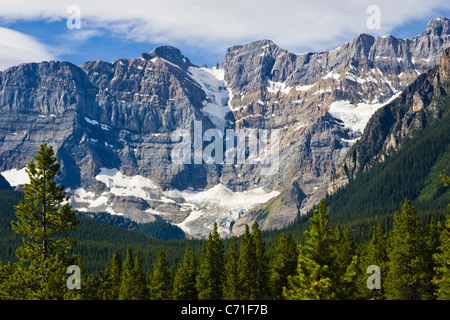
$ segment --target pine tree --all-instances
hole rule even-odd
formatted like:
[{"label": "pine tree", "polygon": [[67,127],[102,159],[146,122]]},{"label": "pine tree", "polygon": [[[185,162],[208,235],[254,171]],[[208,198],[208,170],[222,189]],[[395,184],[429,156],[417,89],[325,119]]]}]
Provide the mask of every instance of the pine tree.
[{"label": "pine tree", "polygon": [[236,238],[234,234],[233,234],[230,241],[230,246],[228,251],[227,256],[225,267],[225,277],[223,293],[223,298],[227,300],[235,300],[239,299],[239,290],[240,292],[238,271],[239,266],[239,251]]},{"label": "pine tree", "polygon": [[173,299],[178,300],[196,300],[198,296],[198,293],[196,289],[197,266],[196,264],[195,255],[192,249],[187,244],[185,253],[184,258],[177,271],[174,280]]},{"label": "pine tree", "polygon": [[310,220],[310,226],[309,231],[305,231],[306,240],[304,245],[299,245],[299,252],[297,270],[297,274],[288,278],[289,282],[289,286],[284,290],[284,294],[287,299],[302,300],[315,300],[332,299],[332,275],[330,266],[332,265],[331,246],[331,236],[328,224],[329,220],[324,201],[322,200],[319,204],[318,210],[314,210],[313,216]]},{"label": "pine tree", "polygon": [[76,265],[80,268],[80,289],[74,289],[70,290],[65,294],[64,299],[71,300],[92,300],[96,298],[96,287],[95,289],[96,284],[94,279],[90,278],[86,270],[82,261],[82,258],[79,254]]},{"label": "pine tree", "polygon": [[217,229],[217,224],[214,222],[213,232],[209,234],[207,243],[204,247],[201,252],[199,266],[199,272],[197,278],[198,299],[215,300],[222,299],[223,292],[224,274],[225,261],[224,258],[224,246]]},{"label": "pine tree", "polygon": [[150,283],[148,288],[149,290],[149,298],[152,300],[167,300],[171,299],[172,295],[172,288],[173,288],[171,272],[168,264],[166,258],[165,252],[161,248],[158,253],[156,261],[153,267],[153,271]]},{"label": "pine tree", "polygon": [[356,245],[350,232],[347,228],[343,234],[340,225],[337,225],[331,241],[332,244],[331,249],[333,258],[332,267],[332,282],[334,299],[345,299],[345,300],[354,298],[354,294],[356,293],[356,287],[357,283],[355,280],[357,273],[356,262],[357,264],[356,249]]},{"label": "pine tree", "polygon": [[118,253],[116,249],[113,254],[109,267],[108,263],[105,267],[104,271],[99,273],[98,277],[98,281],[97,298],[104,300],[119,300],[119,293],[121,285],[122,269],[122,262]]},{"label": "pine tree", "polygon": [[367,274],[368,267],[373,265],[380,267],[381,277],[387,274],[387,263],[388,259],[387,254],[387,240],[380,223],[378,223],[370,241],[362,257],[360,267],[360,275],[357,284],[358,298],[370,300],[384,300],[384,281],[380,281],[381,289],[369,289],[367,286],[367,280],[370,274]]},{"label": "pine tree", "polygon": [[259,300],[268,298],[269,294],[269,265],[267,254],[266,255],[265,243],[262,238],[262,235],[257,222],[255,221],[252,225],[252,234],[251,234],[255,248],[255,252],[256,268],[254,271],[256,273],[255,284],[255,299]]},{"label": "pine tree", "polygon": [[108,265],[108,263],[105,267],[105,269],[99,272],[96,278],[96,280],[98,283],[95,299],[100,300],[113,300],[111,299],[110,298],[110,291],[112,286],[111,281],[110,269]]},{"label": "pine tree", "polygon": [[436,252],[433,256],[433,260],[436,265],[435,269],[436,273],[433,280],[433,284],[436,286],[436,290],[435,295],[438,300],[450,300],[450,215],[446,216],[445,224],[440,236],[440,244]]},{"label": "pine tree", "polygon": [[286,237],[284,233],[281,233],[278,238],[277,242],[272,252],[270,262],[270,276],[269,281],[271,293],[271,297],[274,299],[283,299],[283,288],[288,286],[288,277],[295,274],[298,255],[297,246],[290,232]]},{"label": "pine tree", "polygon": [[[447,215],[443,229],[440,236],[440,242],[436,252],[433,256],[433,260],[436,264],[435,269],[436,273],[433,279],[433,283],[436,287],[435,295],[438,300],[450,300],[450,215]],[[450,177],[442,174],[440,177],[443,182],[445,186],[450,186]],[[448,207],[450,210],[450,203]]]},{"label": "pine tree", "polygon": [[249,230],[248,224],[246,225],[243,237],[241,239],[239,258],[238,274],[239,282],[240,294],[239,299],[248,300],[256,299],[257,295],[257,276],[256,269],[257,271],[256,250],[254,240]]},{"label": "pine tree", "polygon": [[133,271],[134,267],[133,254],[132,250],[129,245],[127,248],[125,260],[123,261],[121,281],[119,291],[118,300],[130,300],[134,299],[133,292],[133,281],[134,283],[133,276],[134,276]]},{"label": "pine tree", "polygon": [[436,263],[433,256],[438,250],[440,243],[440,233],[433,220],[429,224],[422,229],[424,244],[422,250],[423,254],[425,279],[424,280],[424,289],[425,291],[421,299],[435,299],[436,287],[433,280],[436,274]]},{"label": "pine tree", "polygon": [[394,215],[394,227],[390,235],[389,243],[390,249],[388,253],[389,262],[388,265],[388,273],[386,283],[386,298],[391,300],[419,300],[429,298],[426,289],[430,276],[427,272],[427,263],[424,258],[424,250],[425,242],[422,236],[422,227],[418,219],[418,215],[407,198],[402,207],[400,215],[397,211]]},{"label": "pine tree", "polygon": [[118,300],[119,298],[119,292],[121,284],[122,276],[122,262],[117,250],[113,253],[113,256],[111,262],[111,266],[109,270],[109,280],[111,284],[111,285],[105,297],[106,300]]},{"label": "pine tree", "polygon": [[22,278],[22,286],[26,288],[22,298],[29,299],[62,299],[67,291],[66,282],[66,271],[68,267],[76,262],[75,256],[71,256],[70,252],[75,241],[72,237],[63,237],[64,234],[74,229],[79,222],[75,216],[75,212],[69,203],[63,186],[58,185],[55,180],[60,173],[60,165],[57,161],[52,147],[47,147],[47,144],[42,144],[35,158],[36,163],[29,161],[27,172],[31,182],[23,187],[25,198],[25,203],[21,202],[15,207],[18,221],[11,221],[12,228],[16,233],[24,235],[23,244],[16,252],[19,262],[22,266],[17,270]]},{"label": "pine tree", "polygon": [[143,269],[141,255],[139,250],[138,249],[136,256],[133,268],[133,285],[134,299],[137,300],[141,300],[148,299],[148,292],[145,273]]}]

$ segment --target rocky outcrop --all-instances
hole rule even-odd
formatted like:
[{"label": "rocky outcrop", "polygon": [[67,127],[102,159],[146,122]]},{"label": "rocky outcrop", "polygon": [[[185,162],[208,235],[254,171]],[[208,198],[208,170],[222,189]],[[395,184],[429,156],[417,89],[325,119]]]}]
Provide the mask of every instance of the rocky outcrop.
[{"label": "rocky outcrop", "polygon": [[328,193],[333,193],[338,189],[344,186],[359,173],[368,169],[378,162],[383,161],[393,153],[400,149],[405,139],[419,134],[429,122],[441,118],[444,111],[443,106],[435,98],[450,93],[449,86],[450,80],[448,71],[450,63],[450,47],[443,51],[440,65],[417,78],[396,100],[379,110],[369,121],[361,138],[348,154],[338,169],[336,174],[330,180],[328,187]]}]

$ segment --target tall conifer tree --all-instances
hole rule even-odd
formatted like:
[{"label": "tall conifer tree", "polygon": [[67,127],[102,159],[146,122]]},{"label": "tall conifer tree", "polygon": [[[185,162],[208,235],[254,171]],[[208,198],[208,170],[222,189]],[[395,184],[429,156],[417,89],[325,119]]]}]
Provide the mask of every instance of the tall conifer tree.
[{"label": "tall conifer tree", "polygon": [[139,300],[149,299],[148,298],[148,292],[146,280],[146,276],[142,265],[142,260],[140,251],[137,251],[136,257],[134,262],[133,271],[133,284],[134,299]]},{"label": "tall conifer tree", "polygon": [[69,266],[76,263],[76,257],[69,254],[75,241],[72,237],[62,236],[66,233],[74,229],[79,222],[75,215],[75,211],[68,202],[69,198],[64,191],[64,186],[58,185],[55,180],[60,173],[60,165],[57,161],[52,147],[44,143],[34,158],[36,162],[30,161],[27,170],[30,182],[23,187],[25,195],[25,202],[20,202],[15,208],[18,221],[11,221],[12,229],[17,233],[25,236],[23,240],[23,246],[16,250],[16,254],[22,266],[16,270],[22,274],[22,286],[26,289],[22,297],[26,299],[62,299],[67,291],[66,282],[66,271]]},{"label": "tall conifer tree", "polygon": [[197,300],[198,294],[196,288],[197,264],[195,258],[193,250],[187,245],[185,253],[184,258],[177,271],[174,280],[173,299],[178,300]]},{"label": "tall conifer tree", "polygon": [[246,225],[243,237],[241,239],[239,259],[239,277],[240,299],[249,300],[256,299],[257,295],[257,289],[256,284],[257,280],[257,275],[256,271],[257,269],[256,252],[254,240],[250,232],[248,225]]},{"label": "tall conifer tree", "polygon": [[134,267],[133,254],[132,250],[129,245],[127,248],[125,260],[123,261],[122,270],[121,281],[118,298],[120,300],[130,300],[134,299],[133,290],[133,282],[134,282],[133,278],[134,276],[133,271]]},{"label": "tall conifer tree", "polygon": [[222,299],[223,292],[225,259],[224,254],[224,248],[222,240],[219,235],[216,222],[214,223],[213,232],[209,234],[207,245],[205,243],[200,255],[199,270],[197,278],[198,299],[217,300]]},{"label": "tall conifer tree", "polygon": [[[376,300],[384,300],[384,283],[383,279],[387,274],[387,240],[380,223],[378,223],[370,241],[361,259],[360,270],[360,275],[358,279],[357,291],[358,291],[357,295],[359,299]],[[367,280],[370,275],[366,273],[369,266],[378,266],[380,269],[380,289],[369,289],[367,285]]]},{"label": "tall conifer tree", "polygon": [[298,259],[297,274],[289,277],[289,286],[285,289],[284,294],[287,299],[302,300],[306,300],[311,299],[315,300],[332,299],[332,271],[330,267],[332,263],[331,248],[331,234],[328,224],[329,219],[323,199],[319,205],[318,210],[314,210],[313,216],[310,220],[310,226],[309,231],[305,231],[306,241],[304,245],[299,245],[299,254]]},{"label": "tall conifer tree", "polygon": [[394,226],[389,239],[390,249],[388,253],[389,260],[386,284],[386,298],[390,300],[398,299],[401,300],[419,300],[429,298],[426,288],[430,276],[428,273],[427,263],[424,258],[424,252],[425,242],[423,238],[422,227],[417,214],[412,205],[410,200],[406,199],[402,207],[401,213],[394,213]]},{"label": "tall conifer tree", "polygon": [[155,262],[151,279],[149,286],[149,298],[152,300],[168,300],[172,298],[172,288],[173,288],[171,271],[167,262],[165,253],[161,248],[158,253],[156,262]]},{"label": "tall conifer tree", "polygon": [[[436,290],[435,295],[438,300],[450,300],[450,215],[447,215],[443,229],[440,236],[440,243],[436,253],[433,255],[433,259],[436,265],[435,268],[436,273],[433,280],[433,284],[436,286]],[[445,186],[450,186],[450,177],[442,174],[440,177],[443,182]],[[450,210],[450,203],[448,207]]]},{"label": "tall conifer tree", "polygon": [[298,256],[297,246],[290,232],[286,237],[284,233],[281,233],[271,254],[270,265],[270,276],[269,280],[271,292],[271,298],[276,299],[283,299],[283,288],[288,286],[288,277],[295,274]]},{"label": "tall conifer tree", "polygon": [[225,276],[224,285],[223,298],[227,300],[235,300],[239,299],[239,290],[240,292],[239,283],[239,274],[238,276],[239,268],[239,251],[235,234],[231,238],[230,245],[227,256],[225,267]]},{"label": "tall conifer tree", "polygon": [[268,298],[269,294],[269,264],[267,254],[266,255],[265,243],[262,238],[262,235],[257,222],[255,221],[252,225],[252,234],[253,242],[255,247],[255,251],[256,269],[253,271],[256,273],[255,284],[255,299],[259,300]]}]

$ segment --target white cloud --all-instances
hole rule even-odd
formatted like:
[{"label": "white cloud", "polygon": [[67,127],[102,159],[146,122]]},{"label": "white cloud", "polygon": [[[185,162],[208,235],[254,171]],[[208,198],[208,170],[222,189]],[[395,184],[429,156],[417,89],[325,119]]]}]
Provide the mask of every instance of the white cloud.
[{"label": "white cloud", "polygon": [[[359,0],[322,0],[310,1],[288,0],[179,0],[151,1],[129,0],[125,1],[113,0],[79,0],[75,2],[80,8],[82,24],[93,28],[109,30],[112,34],[134,40],[155,43],[181,44],[216,50],[222,53],[229,46],[261,39],[270,39],[286,49],[296,52],[301,48],[315,51],[331,49],[351,39],[356,35],[363,32],[375,35],[389,33],[393,28],[401,25],[405,22],[430,16],[442,9],[450,9],[450,2],[446,0]],[[59,20],[68,18],[67,7],[74,4],[73,0],[42,1],[28,0],[17,0],[2,4],[0,17],[7,21],[25,19],[42,19]],[[369,16],[366,8],[375,4],[381,8],[381,30],[369,30],[366,23]]]},{"label": "white cloud", "polygon": [[48,51],[47,47],[32,37],[27,35],[4,27],[0,27],[0,71],[12,66],[27,62],[38,62],[46,60],[54,60],[53,56]]}]

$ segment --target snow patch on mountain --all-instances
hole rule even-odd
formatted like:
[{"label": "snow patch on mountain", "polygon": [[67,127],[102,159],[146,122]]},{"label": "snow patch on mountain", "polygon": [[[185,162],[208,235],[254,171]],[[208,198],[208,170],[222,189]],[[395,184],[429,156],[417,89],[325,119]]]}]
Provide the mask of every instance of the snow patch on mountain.
[{"label": "snow patch on mountain", "polygon": [[0,173],[8,182],[12,187],[15,187],[20,185],[24,185],[30,183],[30,180],[27,172],[26,171],[27,167],[25,167],[21,169],[12,169],[4,171]]},{"label": "snow patch on mountain", "polygon": [[232,92],[228,90],[224,80],[224,70],[221,68],[208,68],[204,67],[200,68],[196,67],[189,67],[188,71],[191,75],[191,78],[197,82],[205,93],[206,97],[202,111],[217,127],[224,129],[227,123],[226,116],[231,110],[230,101]]},{"label": "snow patch on mountain", "polygon": [[183,191],[173,190],[164,193],[169,197],[182,198],[189,204],[193,204],[195,208],[185,220],[177,225],[187,233],[193,236],[200,236],[201,234],[195,231],[199,226],[206,226],[210,229],[216,221],[220,233],[229,235],[232,224],[235,221],[243,214],[256,205],[265,203],[271,199],[279,195],[278,191],[267,192],[261,187],[241,192],[234,192],[222,184],[218,184],[208,190],[200,191],[185,190]]},{"label": "snow patch on mountain", "polygon": [[379,109],[392,101],[399,96],[402,92],[398,92],[384,103],[370,103],[362,102],[354,104],[347,100],[339,100],[332,103],[329,107],[328,113],[334,117],[339,119],[343,121],[344,125],[354,131],[362,133],[367,123],[372,115]]},{"label": "snow patch on mountain", "polygon": [[[256,188],[242,192],[234,192],[222,184],[218,184],[207,190],[172,190],[162,191],[149,179],[139,175],[131,176],[126,176],[117,169],[101,168],[100,173],[94,178],[104,183],[108,190],[99,195],[79,188],[71,192],[72,198],[72,204],[76,210],[87,212],[107,212],[114,215],[124,215],[114,211],[110,195],[137,197],[150,202],[177,203],[182,211],[190,210],[190,215],[183,221],[176,224],[188,234],[194,237],[201,237],[208,233],[204,230],[212,230],[213,225],[216,221],[223,236],[230,235],[232,224],[247,211],[257,205],[262,204],[279,195],[278,191],[267,192],[261,187]],[[161,215],[165,213],[150,208],[145,211],[155,215]]]},{"label": "snow patch on mountain", "polygon": [[267,91],[271,93],[276,93],[280,92],[286,94],[288,94],[292,89],[292,87],[288,86],[283,82],[276,82],[269,80],[268,81]]},{"label": "snow patch on mountain", "polygon": [[130,177],[123,174],[117,169],[113,169],[101,168],[101,172],[94,178],[97,180],[103,182],[112,194],[120,196],[134,196],[145,199],[151,199],[151,194],[153,190],[158,190],[158,187],[149,179],[139,175],[137,175]]}]

